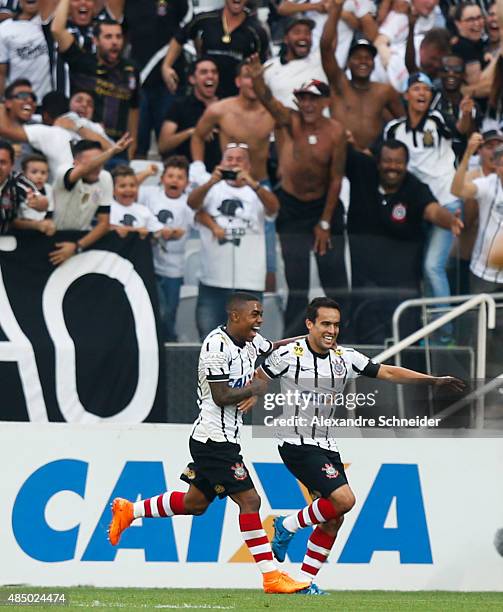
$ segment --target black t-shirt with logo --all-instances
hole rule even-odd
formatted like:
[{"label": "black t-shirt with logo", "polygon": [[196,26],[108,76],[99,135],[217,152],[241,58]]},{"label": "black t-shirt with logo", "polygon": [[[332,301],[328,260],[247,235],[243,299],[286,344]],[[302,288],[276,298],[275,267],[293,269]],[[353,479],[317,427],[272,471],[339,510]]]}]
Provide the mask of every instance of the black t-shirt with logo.
[{"label": "black t-shirt with logo", "polygon": [[423,217],[426,206],[436,200],[429,187],[408,171],[399,189],[396,193],[385,194],[380,186],[379,176],[376,160],[349,147],[346,168],[346,174],[351,184],[351,192],[347,223],[348,234],[365,234],[384,235],[401,240],[422,242],[424,238],[423,227]]},{"label": "black t-shirt with logo", "polygon": [[[206,109],[205,104],[192,94],[180,98],[176,99],[170,107],[164,119],[166,121],[172,122],[177,124],[177,133],[195,126]],[[207,170],[211,172],[220,161],[221,157],[218,134],[211,141],[205,143],[205,153],[204,162]],[[168,155],[184,155],[192,162],[189,138],[175,149],[170,151]]]},{"label": "black t-shirt with logo", "polygon": [[62,56],[70,68],[71,87],[72,93],[77,89],[84,89],[94,93],[95,104],[94,120],[103,124],[107,135],[116,141],[127,131],[129,110],[139,107],[139,76],[137,68],[129,61],[121,58],[118,63],[113,66],[109,66],[98,59],[96,54],[84,52],[75,41]]},{"label": "black t-shirt with logo", "polygon": [[178,31],[175,38],[179,44],[184,45],[189,39],[194,40],[198,56],[211,56],[219,68],[219,87],[216,95],[221,98],[236,95],[238,91],[234,81],[238,64],[254,53],[258,53],[262,62],[266,59],[268,51],[268,37],[265,31],[255,18],[247,17],[232,33],[228,42],[224,42],[226,38],[222,18],[223,9],[198,14],[188,24]]}]

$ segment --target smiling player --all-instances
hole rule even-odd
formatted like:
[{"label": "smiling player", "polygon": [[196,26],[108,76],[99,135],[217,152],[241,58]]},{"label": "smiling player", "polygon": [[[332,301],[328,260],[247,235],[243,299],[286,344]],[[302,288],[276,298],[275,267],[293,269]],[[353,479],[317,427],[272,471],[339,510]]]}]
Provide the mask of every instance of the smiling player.
[{"label": "smiling player", "polygon": [[255,361],[259,355],[268,355],[274,346],[258,333],[262,322],[263,309],[259,300],[252,294],[236,292],[232,295],[227,305],[228,319],[226,325],[215,329],[203,340],[198,367],[198,403],[200,413],[194,424],[189,444],[193,462],[189,463],[181,478],[190,485],[188,492],[167,492],[149,499],[133,503],[118,497],[112,503],[112,521],[109,528],[109,539],[114,546],[118,543],[122,532],[137,518],[154,518],[178,515],[202,515],[215,498],[228,496],[240,507],[239,524],[242,535],[263,576],[263,588],[266,593],[292,593],[305,589],[309,582],[297,582],[276,568],[268,538],[263,528],[259,514],[260,500],[241,454],[239,436],[243,413],[250,409],[257,397],[265,392],[265,381],[254,376]]},{"label": "smiling player", "polygon": [[[310,537],[301,569],[302,576],[312,582],[328,556],[345,515],[355,505],[355,497],[349,485],[335,439],[330,436],[329,426],[315,424],[322,417],[330,419],[336,416],[336,404],[322,399],[341,394],[348,380],[363,376],[385,380],[396,383],[448,386],[457,391],[463,388],[463,382],[449,376],[435,377],[404,368],[376,363],[354,349],[337,345],[341,316],[339,304],[330,298],[323,297],[312,300],[307,309],[305,322],[308,330],[307,337],[281,346],[268,355],[257,374],[264,379],[281,378],[281,392],[283,397],[295,397],[295,391],[313,399],[304,411],[304,424],[278,432],[280,457],[293,475],[307,487],[315,499],[312,504],[287,517],[277,517],[274,522],[275,534],[271,544],[274,554],[279,561],[284,561],[289,543],[298,529],[317,525]],[[285,406],[283,416],[288,417],[300,417],[299,404]],[[310,595],[325,594],[314,582],[304,592]]]}]

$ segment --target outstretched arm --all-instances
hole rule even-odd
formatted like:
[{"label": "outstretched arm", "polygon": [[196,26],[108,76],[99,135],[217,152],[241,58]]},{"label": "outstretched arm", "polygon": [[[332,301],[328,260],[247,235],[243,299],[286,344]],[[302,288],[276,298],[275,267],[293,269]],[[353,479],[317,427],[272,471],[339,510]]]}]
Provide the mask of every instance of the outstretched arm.
[{"label": "outstretched arm", "polygon": [[337,27],[341,15],[343,0],[332,0],[329,6],[328,17],[325,24],[320,42],[322,65],[330,85],[341,95],[342,89],[347,79],[344,72],[338,64],[335,55],[335,50],[337,46]]},{"label": "outstretched arm", "polygon": [[73,184],[77,183],[77,181],[91,171],[106,163],[111,157],[120,153],[128,148],[133,141],[127,132],[111,148],[88,161],[75,166],[68,175],[68,181]]},{"label": "outstretched arm", "polygon": [[276,127],[291,127],[291,119],[292,111],[279,102],[272,94],[269,88],[265,83],[263,76],[264,69],[260,62],[258,54],[254,54],[248,59],[249,73],[253,80],[254,89],[260,101],[273,117],[276,123]]},{"label": "outstretched arm", "polygon": [[401,367],[381,364],[376,378],[399,384],[420,384],[436,386],[446,386],[451,388],[452,390],[460,392],[464,390],[465,386],[464,382],[456,377],[448,376],[444,376],[440,377],[427,375],[416,371]]}]

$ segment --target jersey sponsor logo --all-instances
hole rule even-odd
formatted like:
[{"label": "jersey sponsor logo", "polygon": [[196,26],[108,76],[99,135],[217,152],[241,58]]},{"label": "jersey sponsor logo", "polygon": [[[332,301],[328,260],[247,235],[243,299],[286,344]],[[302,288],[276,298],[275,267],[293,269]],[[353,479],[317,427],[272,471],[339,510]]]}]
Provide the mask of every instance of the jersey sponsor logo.
[{"label": "jersey sponsor logo", "polygon": [[335,468],[332,464],[326,463],[323,468],[321,468],[325,473],[326,477],[332,479],[337,478],[338,474],[339,476],[339,471],[335,469]]},{"label": "jersey sponsor logo", "polygon": [[239,481],[245,480],[248,476],[248,473],[246,469],[242,463],[236,463],[235,465],[231,467],[231,469],[234,473],[234,478]]},{"label": "jersey sponsor logo", "polygon": [[399,204],[394,205],[392,210],[391,212],[391,216],[392,220],[398,223],[404,222],[406,218],[407,214],[407,210],[405,206],[401,203],[397,203]]},{"label": "jersey sponsor logo", "polygon": [[434,138],[432,130],[427,129],[424,133],[423,138],[423,143],[424,147],[430,148],[434,146]]},{"label": "jersey sponsor logo", "polygon": [[293,349],[294,355],[298,357],[302,357],[304,355],[304,351],[303,347],[299,345],[295,345]]},{"label": "jersey sponsor logo", "polygon": [[196,474],[195,470],[187,466],[183,472],[183,475],[187,477],[189,480],[193,480],[196,478]]}]

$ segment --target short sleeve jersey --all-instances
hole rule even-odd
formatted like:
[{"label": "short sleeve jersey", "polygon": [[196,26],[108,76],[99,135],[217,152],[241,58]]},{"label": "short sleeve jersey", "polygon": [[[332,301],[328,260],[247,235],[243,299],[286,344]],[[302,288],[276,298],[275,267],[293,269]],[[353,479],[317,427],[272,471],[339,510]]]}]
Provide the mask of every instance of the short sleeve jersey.
[{"label": "short sleeve jersey", "polygon": [[257,357],[269,354],[272,350],[272,343],[259,334],[254,337],[253,341],[240,344],[228,334],[225,327],[217,327],[203,341],[199,357],[198,376],[197,400],[200,413],[194,424],[192,437],[201,442],[209,441],[239,443],[240,429],[242,425],[242,414],[236,405],[218,406],[213,400],[210,387],[211,382],[223,382],[233,388],[243,388],[253,377]]},{"label": "short sleeve jersey", "polygon": [[258,21],[248,16],[231,34],[228,42],[223,28],[222,9],[198,14],[174,36],[179,44],[184,45],[189,39],[194,40],[199,56],[210,56],[215,62],[219,70],[219,86],[217,92],[219,98],[237,95],[238,91],[234,81],[238,64],[254,53],[258,53],[262,62],[266,59],[268,51],[268,36]]},{"label": "short sleeve jersey", "polygon": [[489,282],[503,283],[503,270],[489,265],[488,261],[495,239],[503,229],[503,189],[501,181],[497,175],[493,173],[485,177],[479,178],[474,180],[477,190],[476,198],[479,206],[479,222],[476,242],[472,254],[470,268],[473,274]]},{"label": "short sleeve jersey", "polygon": [[449,129],[442,114],[434,110],[427,113],[416,127],[412,128],[407,118],[396,119],[388,123],[384,130],[384,140],[394,138],[407,145],[410,156],[408,168],[414,175],[429,186],[438,202],[443,205],[453,202],[456,198],[451,192],[451,186],[455,172],[455,156],[452,146],[452,133]]},{"label": "short sleeve jersey", "polygon": [[87,183],[80,179],[75,183],[69,182],[68,177],[73,167],[64,165],[57,171],[53,186],[54,206],[54,221],[58,230],[89,230],[96,214],[109,214],[113,196],[113,185],[112,178],[109,172],[102,170],[96,183]]},{"label": "short sleeve jersey", "polygon": [[[340,346],[324,354],[317,353],[311,347],[309,341],[305,338],[280,347],[271,353],[262,364],[262,369],[270,379],[280,378],[282,396],[288,400],[284,404],[282,417],[289,418],[294,417],[299,424],[277,433],[277,437],[283,442],[299,445],[307,444],[316,446],[337,452],[336,440],[330,435],[334,428],[316,424],[312,419],[330,419],[337,418],[338,401],[348,381],[361,375],[376,378],[380,366],[354,349]],[[302,415],[305,419],[303,424],[298,420]]]},{"label": "short sleeve jersey", "polygon": [[129,110],[139,108],[139,74],[135,66],[129,61],[122,59],[114,66],[109,66],[99,60],[96,54],[84,52],[75,41],[61,57],[67,62],[70,68],[71,90],[82,89],[92,92],[95,102],[94,120],[103,124],[106,132],[109,137],[115,140],[121,137],[128,127]]}]

